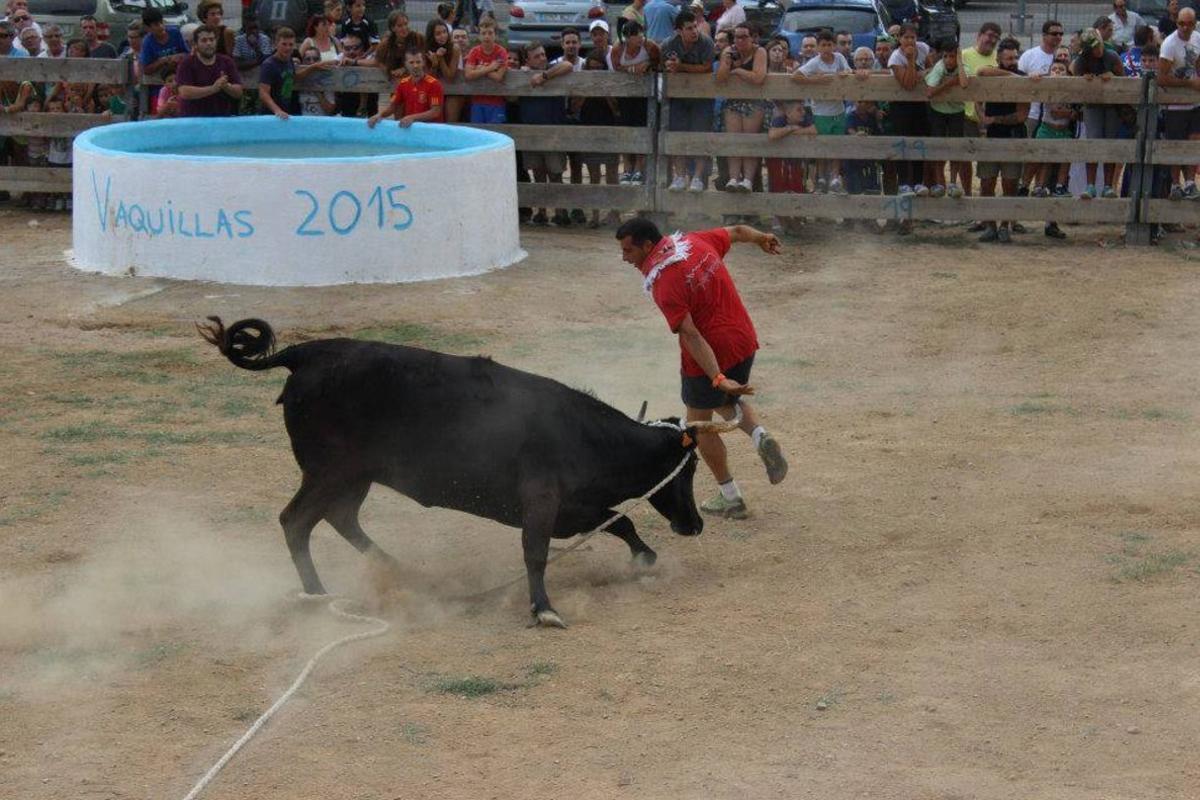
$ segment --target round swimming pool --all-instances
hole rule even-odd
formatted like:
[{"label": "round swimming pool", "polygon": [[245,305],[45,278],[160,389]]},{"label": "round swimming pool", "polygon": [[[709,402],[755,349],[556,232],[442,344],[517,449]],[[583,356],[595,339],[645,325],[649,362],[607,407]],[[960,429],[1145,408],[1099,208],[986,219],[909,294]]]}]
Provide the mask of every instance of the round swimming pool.
[{"label": "round swimming pool", "polygon": [[257,116],[214,119],[193,118],[117,124],[90,129],[75,138],[73,170],[73,262],[78,268],[91,271],[263,285],[318,285],[412,281],[477,274],[514,263],[525,255],[519,247],[514,148],[511,138],[487,130],[421,123],[404,130],[392,121],[371,128],[361,119]]}]

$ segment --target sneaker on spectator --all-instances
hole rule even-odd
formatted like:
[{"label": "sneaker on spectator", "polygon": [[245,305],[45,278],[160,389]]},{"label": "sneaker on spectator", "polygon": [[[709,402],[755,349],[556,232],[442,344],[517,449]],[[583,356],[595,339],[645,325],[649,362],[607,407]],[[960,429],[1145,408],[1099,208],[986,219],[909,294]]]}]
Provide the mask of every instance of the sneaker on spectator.
[{"label": "sneaker on spectator", "polygon": [[840,178],[833,178],[829,184],[829,192],[836,194],[846,194],[846,191],[844,187],[843,182]]},{"label": "sneaker on spectator", "polygon": [[740,192],[741,188],[739,179],[731,177],[725,187],[725,191],[730,192]]},{"label": "sneaker on spectator", "polygon": [[1018,186],[1016,194],[1017,197],[1026,197],[1030,196],[1030,188],[1026,185],[1022,184]]},{"label": "sneaker on spectator", "polygon": [[988,229],[988,223],[981,221],[976,221],[967,226],[967,233],[979,233]]},{"label": "sneaker on spectator", "polygon": [[958,183],[950,183],[946,190],[947,196],[954,199],[962,198],[964,194],[963,190]]},{"label": "sneaker on spectator", "polygon": [[572,223],[581,225],[587,223],[587,217],[582,209],[573,209],[570,213],[570,218]]},{"label": "sneaker on spectator", "polygon": [[918,183],[913,189],[913,193],[918,197],[925,197],[929,196],[930,192],[929,188],[922,184]]},{"label": "sneaker on spectator", "polygon": [[946,188],[940,184],[936,184],[929,188],[929,193],[931,197],[938,198],[944,197],[946,193]]},{"label": "sneaker on spectator", "polygon": [[1018,222],[1012,222],[1009,226],[1011,233],[1022,234],[1028,233],[1028,229],[1022,224]]},{"label": "sneaker on spectator", "polygon": [[997,241],[998,233],[997,228],[989,224],[981,235],[978,240],[982,243],[989,243]]},{"label": "sneaker on spectator", "polygon": [[688,187],[688,192],[703,192],[706,188],[705,182],[699,177],[694,177]]},{"label": "sneaker on spectator", "polygon": [[1169,201],[1180,201],[1184,199],[1184,190],[1182,186],[1178,184],[1174,184],[1171,188],[1168,197]]},{"label": "sneaker on spectator", "polygon": [[1050,196],[1050,191],[1048,187],[1044,186],[1035,187],[1031,193],[1034,198],[1046,198]]},{"label": "sneaker on spectator", "polygon": [[828,190],[828,185],[825,179],[821,178],[817,178],[814,185],[814,193],[819,194],[825,194]]},{"label": "sneaker on spectator", "polygon": [[743,177],[740,183],[740,191],[744,193],[749,193],[753,192],[753,182],[748,178]]},{"label": "sneaker on spectator", "polygon": [[645,179],[644,174],[640,171],[635,171],[630,174],[630,183],[634,185],[639,185],[643,184]]},{"label": "sneaker on spectator", "polygon": [[1070,196],[1070,192],[1066,185],[1062,184],[1057,184],[1053,190],[1052,195],[1055,197],[1065,198]]},{"label": "sneaker on spectator", "polygon": [[1011,235],[1008,227],[1000,227],[997,232],[996,239],[999,243],[1006,244],[1011,243]]},{"label": "sneaker on spectator", "polygon": [[1089,201],[1096,198],[1096,190],[1094,185],[1089,184],[1079,196],[1079,199],[1085,201]]},{"label": "sneaker on spectator", "polygon": [[1117,193],[1111,186],[1105,185],[1102,189],[1101,193],[1101,197],[1105,199],[1114,199],[1118,197]]},{"label": "sneaker on spectator", "polygon": [[1066,234],[1054,222],[1046,223],[1044,230],[1044,235],[1050,238],[1063,240],[1067,238]]},{"label": "sneaker on spectator", "polygon": [[908,185],[900,185],[899,190],[898,197],[914,197],[914,191],[912,187]]},{"label": "sneaker on spectator", "polygon": [[564,210],[557,210],[550,221],[557,226],[562,227],[568,227],[572,224],[568,213]]},{"label": "sneaker on spectator", "polygon": [[685,190],[687,186],[687,181],[685,177],[680,175],[676,176],[668,188],[669,191],[674,192],[681,192]]},{"label": "sneaker on spectator", "polygon": [[531,223],[537,225],[547,225],[549,221],[544,211],[539,211],[531,217]]},{"label": "sneaker on spectator", "polygon": [[1183,188],[1183,195],[1185,199],[1192,200],[1200,200],[1200,192],[1194,182],[1188,182]]},{"label": "sneaker on spectator", "polygon": [[620,174],[618,184],[621,185],[628,185],[633,184],[632,173],[628,172],[624,172]]}]

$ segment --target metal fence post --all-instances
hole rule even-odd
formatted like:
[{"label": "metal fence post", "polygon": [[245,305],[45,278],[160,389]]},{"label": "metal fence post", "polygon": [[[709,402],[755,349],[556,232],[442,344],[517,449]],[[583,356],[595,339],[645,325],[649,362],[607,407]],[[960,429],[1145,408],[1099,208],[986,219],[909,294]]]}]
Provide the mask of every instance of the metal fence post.
[{"label": "metal fence post", "polygon": [[1154,178],[1154,167],[1152,163],[1153,144],[1157,135],[1158,107],[1156,97],[1157,84],[1153,73],[1143,73],[1141,93],[1137,116],[1138,128],[1135,150],[1135,157],[1130,178],[1130,203],[1125,236],[1126,244],[1147,245],[1151,243],[1151,226],[1148,221],[1148,203],[1153,194]]},{"label": "metal fence post", "polygon": [[668,213],[666,201],[667,193],[666,189],[670,176],[669,159],[664,153],[662,142],[662,133],[668,129],[670,110],[670,102],[666,94],[667,74],[655,74],[653,81],[653,88],[649,100],[651,113],[650,117],[652,136],[651,154],[648,163],[654,165],[648,168],[647,181],[651,190],[651,219],[662,229],[666,229],[668,222]]}]

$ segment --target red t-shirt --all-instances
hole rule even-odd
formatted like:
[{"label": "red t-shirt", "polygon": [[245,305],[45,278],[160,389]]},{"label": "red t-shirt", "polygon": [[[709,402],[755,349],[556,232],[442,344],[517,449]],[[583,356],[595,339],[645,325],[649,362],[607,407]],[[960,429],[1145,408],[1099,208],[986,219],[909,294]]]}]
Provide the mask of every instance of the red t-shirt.
[{"label": "red t-shirt", "polygon": [[[678,245],[673,237],[667,235],[641,265],[642,272],[649,277],[653,269],[664,261],[676,259],[659,270],[650,290],[655,302],[663,313],[672,332],[677,332],[684,318],[690,313],[693,323],[714,351],[720,369],[725,370],[753,355],[759,346],[754,327],[722,258],[732,245],[729,235],[724,227],[681,235]],[[688,377],[704,376],[704,372],[681,343],[682,373]],[[678,257],[683,250],[687,251],[683,258]]]},{"label": "red t-shirt", "polygon": [[435,107],[439,109],[439,114],[433,121],[441,122],[443,118],[441,110],[443,105],[444,92],[441,81],[426,73],[420,81],[415,81],[408,75],[398,83],[392,98],[393,111],[399,117],[425,112]]},{"label": "red t-shirt", "polygon": [[[470,50],[465,60],[465,66],[479,66],[495,62],[507,63],[508,55],[506,49],[495,43],[491,54],[484,53],[482,45],[478,45]],[[484,105],[505,106],[505,100],[504,96],[475,95],[471,96],[471,103]],[[487,77],[478,79],[479,82],[490,81]]]}]

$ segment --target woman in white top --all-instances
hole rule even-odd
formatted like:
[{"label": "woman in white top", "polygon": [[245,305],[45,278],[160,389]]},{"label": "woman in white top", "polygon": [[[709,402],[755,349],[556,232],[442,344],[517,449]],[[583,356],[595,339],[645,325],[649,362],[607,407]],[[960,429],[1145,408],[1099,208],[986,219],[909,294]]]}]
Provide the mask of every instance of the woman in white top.
[{"label": "woman in white top", "polygon": [[340,55],[340,47],[332,32],[331,21],[323,14],[310,17],[307,28],[307,37],[301,44],[299,49],[301,53],[310,48],[316,49],[319,53],[321,62],[336,62]]},{"label": "woman in white top", "polygon": [[[660,63],[660,51],[655,43],[646,39],[643,26],[636,21],[626,22],[624,29],[625,40],[612,48],[609,54],[609,65],[612,70],[637,75],[644,75],[649,71],[657,71]],[[644,128],[648,123],[647,103],[643,97],[619,98],[620,125]],[[645,169],[645,154],[625,154],[626,171],[625,176],[630,184],[639,184],[643,182]]]},{"label": "woman in white top", "polygon": [[735,0],[722,0],[723,13],[718,17],[715,26],[715,30],[731,30],[740,24],[745,23],[747,19],[745,9]]}]

